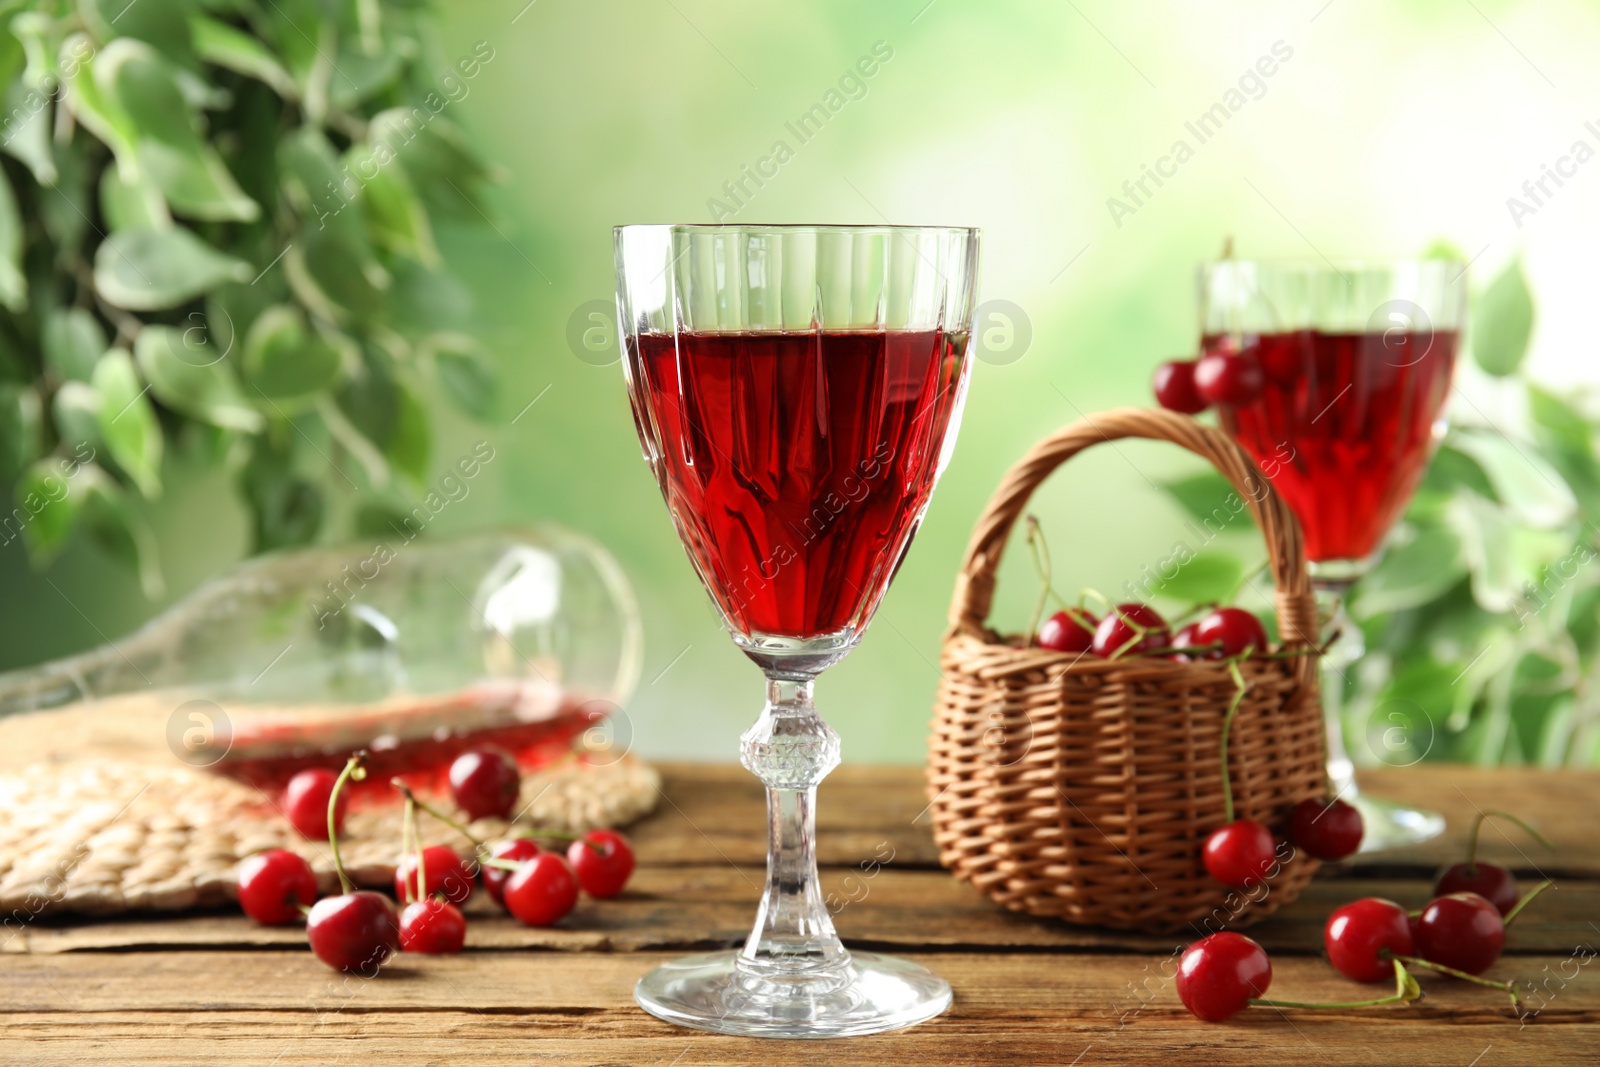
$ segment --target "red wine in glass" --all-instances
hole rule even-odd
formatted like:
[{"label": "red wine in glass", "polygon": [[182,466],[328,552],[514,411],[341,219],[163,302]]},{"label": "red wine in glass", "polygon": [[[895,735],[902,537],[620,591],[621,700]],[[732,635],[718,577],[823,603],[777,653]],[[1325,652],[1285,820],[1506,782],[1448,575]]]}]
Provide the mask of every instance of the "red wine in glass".
[{"label": "red wine in glass", "polygon": [[744,633],[806,639],[859,627],[880,598],[908,545],[930,496],[950,416],[956,405],[965,338],[938,330],[645,334],[630,339],[657,454],[655,471],[694,563],[731,625]]},{"label": "red wine in glass", "polygon": [[1205,353],[1237,345],[1240,357],[1257,360],[1263,371],[1263,389],[1252,402],[1218,411],[1225,429],[1250,453],[1300,520],[1310,561],[1363,560],[1373,555],[1410,500],[1429,462],[1443,405],[1449,390],[1457,346],[1456,331],[1327,332],[1305,328],[1287,332],[1246,335],[1238,339],[1215,335],[1202,339]]}]

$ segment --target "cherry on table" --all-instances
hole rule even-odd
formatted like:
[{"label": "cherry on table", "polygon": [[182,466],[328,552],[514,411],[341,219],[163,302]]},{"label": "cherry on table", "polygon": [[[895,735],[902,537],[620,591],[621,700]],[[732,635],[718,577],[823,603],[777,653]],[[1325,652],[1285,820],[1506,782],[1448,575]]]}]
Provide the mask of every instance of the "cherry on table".
[{"label": "cherry on table", "polygon": [[1255,820],[1239,819],[1212,832],[1205,841],[1202,854],[1204,864],[1211,877],[1224,884],[1241,889],[1264,879],[1276,860],[1274,839],[1269,829]]},{"label": "cherry on table", "polygon": [[1505,942],[1505,925],[1501,914],[1494,904],[1474,892],[1461,892],[1438,897],[1425,906],[1415,923],[1415,952],[1423,959],[1473,975],[1480,974],[1499,958]]},{"label": "cherry on table", "polygon": [[1463,892],[1475,893],[1491,902],[1503,917],[1514,908],[1520,897],[1518,882],[1513,873],[1501,866],[1483,861],[1473,861],[1451,865],[1442,872],[1434,886],[1434,896],[1440,897]]},{"label": "cherry on table", "polygon": [[322,899],[313,905],[307,919],[308,940],[315,955],[329,966],[342,971],[371,974],[399,948],[398,920],[387,897],[373,891],[354,891]]},{"label": "cherry on table", "polygon": [[[495,843],[490,849],[489,858],[519,863],[540,854],[539,846],[528,838],[515,838]],[[492,900],[504,907],[503,889],[512,872],[503,868],[484,863],[481,868],[481,873],[484,889]]]},{"label": "cherry on table", "polygon": [[1090,650],[1093,646],[1095,630],[1100,621],[1085,609],[1073,607],[1056,613],[1044,621],[1038,632],[1038,645],[1043,648],[1068,653],[1082,653]]},{"label": "cherry on table", "polygon": [[1314,799],[1303,800],[1291,811],[1289,836],[1292,843],[1317,859],[1327,861],[1341,860],[1356,852],[1364,836],[1364,821],[1358,809],[1342,800],[1336,798],[1328,803]]},{"label": "cherry on table", "polygon": [[506,880],[503,891],[503,900],[508,912],[526,925],[540,927],[552,925],[570,913],[577,903],[579,892],[579,883],[567,861],[554,853],[542,852],[527,861]]},{"label": "cherry on table", "polygon": [[1264,996],[1272,982],[1272,968],[1268,956],[1259,944],[1243,935],[1228,930],[1212,934],[1190,945],[1181,955],[1175,978],[1176,989],[1181,1001],[1189,1011],[1202,1020],[1216,1022],[1228,1019],[1247,1006],[1251,998]]},{"label": "cherry on table", "polygon": [[492,817],[507,818],[515,808],[520,788],[520,771],[514,759],[503,751],[486,748],[464,752],[452,762],[448,774],[451,795],[457,806],[473,820]]},{"label": "cherry on table", "polygon": [[426,882],[425,887],[418,887],[418,858],[415,852],[405,854],[395,870],[395,890],[397,899],[403,901],[441,894],[450,902],[458,905],[466,902],[473,892],[474,880],[465,863],[454,849],[442,844],[423,849],[423,872]]},{"label": "cherry on table", "polygon": [[1234,354],[1219,351],[1200,357],[1194,369],[1195,387],[1200,397],[1209,404],[1236,406],[1250,403],[1258,397],[1264,385],[1264,376],[1259,363],[1252,355]]},{"label": "cherry on table", "polygon": [[598,829],[588,832],[568,846],[567,858],[582,889],[594,898],[610,898],[620,893],[635,867],[635,856],[630,843],[624,835],[609,829]]},{"label": "cherry on table", "polygon": [[466,932],[466,920],[460,910],[450,902],[432,897],[412,902],[402,910],[399,921],[400,948],[406,952],[428,954],[454,954],[462,951]]},{"label": "cherry on table", "polygon": [[312,904],[316,899],[317,881],[307,861],[296,853],[282,849],[270,849],[247,856],[238,867],[238,894],[241,907],[250,918],[265,925],[281,925],[301,920],[303,908]]},{"label": "cherry on table", "polygon": [[1095,630],[1092,646],[1093,653],[1104,658],[1114,658],[1166,647],[1170,642],[1170,632],[1167,622],[1154,608],[1142,603],[1133,602],[1118,605],[1100,621]]},{"label": "cherry on table", "polygon": [[1324,944],[1331,965],[1342,974],[1357,981],[1375,982],[1394,977],[1394,965],[1389,957],[1413,955],[1414,943],[1409,916],[1401,905],[1383,898],[1364,898],[1335,910],[1324,927]]},{"label": "cherry on table", "polygon": [[1172,360],[1158,366],[1153,376],[1152,387],[1156,400],[1162,407],[1179,413],[1193,415],[1204,411],[1208,404],[1196,388],[1195,374],[1196,362],[1188,360]]},{"label": "cherry on table", "polygon": [[1216,645],[1215,650],[1203,654],[1208,658],[1225,658],[1240,655],[1251,649],[1260,652],[1267,648],[1266,632],[1258,617],[1249,611],[1234,607],[1221,607],[1210,612],[1195,623],[1194,642],[1200,645]]},{"label": "cherry on table", "polygon": [[[319,767],[300,771],[288,781],[282,800],[282,810],[290,822],[301,835],[313,841],[327,838],[329,801],[339,775]],[[342,829],[348,800],[342,794],[334,808],[334,825],[336,833]]]}]

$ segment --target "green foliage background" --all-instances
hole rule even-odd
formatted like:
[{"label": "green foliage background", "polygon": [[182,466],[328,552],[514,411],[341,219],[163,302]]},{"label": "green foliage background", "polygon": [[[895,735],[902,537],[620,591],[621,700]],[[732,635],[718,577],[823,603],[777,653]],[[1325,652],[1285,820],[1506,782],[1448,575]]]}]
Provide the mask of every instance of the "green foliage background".
[{"label": "green foliage background", "polygon": [[[1021,307],[1032,338],[1019,359],[977,365],[961,439],[914,547],[863,646],[822,681],[818,695],[851,760],[920,760],[952,579],[971,525],[1003,470],[1035,439],[1084,412],[1147,400],[1150,369],[1196,343],[1193,267],[1233,235],[1239,255],[1414,256],[1445,237],[1470,259],[1477,312],[1508,299],[1492,285],[1514,261],[1536,299],[1525,359],[1462,367],[1450,414],[1465,431],[1449,442],[1392,555],[1358,604],[1373,649],[1351,708],[1353,753],[1364,762],[1395,757],[1372,739],[1394,712],[1429,717],[1429,758],[1593,760],[1594,701],[1586,686],[1594,611],[1587,567],[1518,630],[1516,592],[1576,548],[1590,499],[1581,472],[1594,441],[1593,235],[1600,226],[1600,168],[1587,162],[1518,220],[1506,203],[1600,123],[1600,9],[1579,0],[1378,3],[1361,0],[1046,3],[1041,0],[848,2],[461,0],[445,7],[391,86],[352,110],[364,120],[458,79],[442,115],[502,171],[500,184],[452,179],[484,212],[401,156],[398,168],[425,207],[444,275],[423,273],[362,218],[374,259],[394,279],[376,313],[428,312],[421,329],[396,325],[413,358],[389,360],[430,426],[427,458],[368,427],[393,479],[380,492],[360,459],[317,423],[322,399],[275,414],[240,381],[247,403],[294,451],[266,485],[316,487],[324,504],[319,538],[348,536],[364,499],[396,506],[485,438],[499,456],[429,534],[549,517],[589,531],[613,548],[640,593],[647,634],[645,677],[629,709],[636,746],[649,754],[730,758],[761,697],[756,673],[720,633],[641,460],[617,370],[581,347],[587,305],[612,294],[610,226],[630,221],[711,221],[714,200],[786,139],[793,155],[743,199],[736,221],[881,221],[975,224],[984,229],[981,295]],[[168,590],[155,601],[86,537],[71,537],[47,570],[32,571],[19,545],[0,545],[0,661],[18,665],[102,642],[252,549],[260,535],[234,469],[182,441],[189,425],[202,446],[213,430],[154,396],[151,409],[167,433],[156,501],[107,466],[154,542]],[[1089,585],[1114,593],[1172,551],[1186,512],[1162,486],[1204,473],[1168,448],[1128,445],[1075,458],[1036,498],[1063,590]],[[1293,53],[1183,165],[1120,221],[1107,208],[1281,40]],[[263,214],[293,228],[316,225],[280,168],[240,159],[221,137],[230,110],[197,106],[209,138]],[[333,11],[337,50],[318,46],[356,81],[362,34],[357,3],[237,2],[194,11],[232,25]],[[419,340],[440,332],[480,337],[499,384],[472,372],[485,422],[462,413]],[[257,223],[198,220],[173,209],[174,222],[258,271],[281,249],[232,243]],[[994,622],[1020,629],[1038,588],[1021,552],[1003,565]],[[290,287],[281,297],[316,332],[329,325],[358,343],[363,363],[387,335],[360,336],[365,315],[324,323]],[[833,89],[847,101],[803,144],[786,127]],[[1244,528],[1213,545],[1213,574],[1257,550]],[[294,80],[318,54],[303,41],[269,49]],[[857,87],[840,81],[881,40],[894,54]],[[403,36],[411,7],[383,2],[383,33]],[[483,42],[496,56],[469,80],[455,66]],[[201,63],[213,85],[268,83]],[[283,141],[306,123],[285,103],[273,136]],[[187,330],[189,306],[137,316]],[[116,25],[181,5],[138,0]],[[23,160],[5,159],[13,188],[35,182]],[[1477,359],[1515,347],[1473,337]],[[341,154],[350,131],[322,129]],[[58,17],[87,21],[76,4]]]}]

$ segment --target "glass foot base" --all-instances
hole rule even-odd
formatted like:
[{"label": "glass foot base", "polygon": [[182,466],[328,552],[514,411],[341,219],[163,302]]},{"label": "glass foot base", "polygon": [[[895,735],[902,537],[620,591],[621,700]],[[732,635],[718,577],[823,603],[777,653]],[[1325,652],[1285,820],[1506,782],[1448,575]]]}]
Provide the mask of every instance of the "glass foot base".
[{"label": "glass foot base", "polygon": [[1422,843],[1441,834],[1446,826],[1443,816],[1434,812],[1406,807],[1397,803],[1359,793],[1352,797],[1346,794],[1346,799],[1360,811],[1364,822],[1364,833],[1359,853],[1364,854],[1406,847]]},{"label": "glass foot base", "polygon": [[818,981],[817,976],[791,982],[781,980],[753,981],[737,967],[738,951],[727,951],[688,957],[659,967],[638,980],[634,999],[649,1013],[668,1022],[706,1031],[754,1037],[819,1038],[865,1035],[906,1027],[936,1017],[950,1005],[952,996],[949,984],[922,966],[905,960],[869,953],[851,953],[848,965],[835,980]]}]

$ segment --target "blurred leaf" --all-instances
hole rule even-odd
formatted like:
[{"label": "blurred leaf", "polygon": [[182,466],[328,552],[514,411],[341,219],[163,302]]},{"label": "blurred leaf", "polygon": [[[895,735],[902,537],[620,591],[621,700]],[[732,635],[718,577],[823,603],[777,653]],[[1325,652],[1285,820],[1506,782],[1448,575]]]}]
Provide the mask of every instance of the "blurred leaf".
[{"label": "blurred leaf", "polygon": [[1243,574],[1243,562],[1230,554],[1213,550],[1201,550],[1179,567],[1173,577],[1152,584],[1152,593],[1186,604],[1208,603],[1227,600],[1236,588]]},{"label": "blurred leaf", "polygon": [[164,595],[165,588],[155,534],[127,495],[115,481],[96,469],[86,469],[78,475],[86,487],[82,504],[82,524],[96,543],[113,558],[134,570],[139,577],[142,590],[147,598],[157,599]]},{"label": "blurred leaf", "polygon": [[431,450],[431,437],[425,408],[420,399],[403,383],[397,382],[397,411],[394,431],[384,452],[397,469],[417,483],[423,482],[427,477]]},{"label": "blurred leaf", "polygon": [[26,307],[28,288],[22,270],[23,225],[10,181],[0,171],[0,303],[13,312],[22,312]]},{"label": "blurred leaf", "polygon": [[1472,340],[1473,354],[1480,367],[1492,375],[1506,376],[1515,372],[1525,356],[1531,335],[1534,315],[1532,296],[1522,272],[1520,260],[1513,260],[1482,294],[1474,309]]},{"label": "blurred leaf", "polygon": [[190,23],[194,48],[202,58],[216,65],[262,82],[286,99],[292,99],[297,95],[293,80],[274,55],[256,38],[228,24],[206,16],[196,16]]},{"label": "blurred leaf", "polygon": [[1423,252],[1422,259],[1439,259],[1466,262],[1468,257],[1455,243],[1443,238],[1432,241]]},{"label": "blurred leaf", "polygon": [[148,499],[159,495],[163,439],[159,425],[133,360],[124,349],[112,349],[103,356],[95,368],[92,383],[99,398],[99,430],[110,456]]},{"label": "blurred leaf", "polygon": [[298,399],[310,396],[329,388],[339,379],[342,361],[339,352],[318,333],[307,328],[303,315],[290,305],[278,305],[262,313],[252,327],[244,343],[243,364],[245,379],[252,388],[271,399]]},{"label": "blurred leaf", "polygon": [[42,460],[30,467],[17,482],[15,493],[17,509],[26,516],[21,530],[33,562],[43,565],[53,559],[64,545],[75,524],[81,501],[55,461]]},{"label": "blurred leaf", "polygon": [[0,479],[12,479],[40,454],[41,405],[37,390],[32,386],[4,383],[0,385]]},{"label": "blurred leaf", "polygon": [[44,92],[23,82],[12,82],[5,91],[4,100],[5,114],[4,137],[0,139],[0,148],[26,165],[41,186],[54,186],[58,175],[50,138],[50,131],[53,114],[52,102]]},{"label": "blurred leaf", "polygon": [[96,363],[109,346],[99,322],[91,313],[81,308],[50,310],[44,313],[41,337],[41,346],[46,364],[65,380],[87,382],[91,380]]},{"label": "blurred leaf", "polygon": [[135,349],[137,361],[155,397],[170,408],[220,426],[245,432],[256,432],[264,426],[264,419],[245,399],[224,356],[224,351],[213,344],[202,327],[193,325],[187,330],[158,326],[146,326],[140,332]]},{"label": "blurred leaf", "polygon": [[346,170],[362,177],[361,203],[369,226],[378,242],[392,251],[412,258],[431,267],[438,265],[439,259],[427,213],[398,166],[394,164],[382,165],[370,149],[358,145],[345,154]]},{"label": "blurred leaf", "polygon": [[393,283],[385,295],[384,313],[400,330],[414,334],[425,334],[438,331],[461,332],[469,330],[474,321],[474,305],[470,291],[455,277],[433,271],[415,261],[402,259],[394,262],[392,269]]},{"label": "blurred leaf", "polygon": [[196,0],[161,0],[153,4],[142,0],[132,3],[127,0],[78,0],[77,10],[99,41],[109,41],[118,36],[140,40],[156,48],[181,65],[191,65],[195,61],[187,22],[197,6]]},{"label": "blurred leaf", "polygon": [[148,181],[136,187],[125,182],[116,167],[108,167],[102,174],[99,192],[102,215],[113,232],[135,229],[165,230],[172,226],[172,221],[165,199],[158,188]]},{"label": "blurred leaf", "polygon": [[94,450],[104,447],[99,428],[100,399],[93,387],[82,382],[68,381],[57,390],[52,402],[52,412],[58,436],[61,442],[73,450],[85,445]]},{"label": "blurred leaf", "polygon": [[1461,542],[1455,533],[1443,528],[1422,529],[1409,541],[1389,551],[1357,587],[1354,610],[1362,618],[1416,607],[1432,601],[1464,577]]},{"label": "blurred leaf", "polygon": [[479,419],[485,418],[493,408],[498,384],[494,366],[476,338],[463,334],[433,334],[422,342],[421,349],[432,358],[445,391],[462,410]]},{"label": "blurred leaf", "polygon": [[1467,489],[1456,495],[1447,511],[1447,519],[1458,538],[1471,575],[1471,585],[1477,603],[1487,611],[1500,612],[1509,609],[1518,592],[1518,576],[1513,573],[1511,555],[1512,528],[1507,516],[1497,505]]},{"label": "blurred leaf", "polygon": [[[1209,531],[1218,532],[1241,517],[1248,523],[1253,522],[1248,507],[1230,482],[1218,472],[1209,469],[1185,477],[1161,483],[1161,488],[1168,492],[1190,517],[1200,523]],[[1248,525],[1239,527],[1248,531]]]},{"label": "blurred leaf", "polygon": [[250,501],[255,520],[254,551],[260,552],[307,543],[314,540],[322,525],[326,509],[324,494],[315,484],[293,472],[287,456],[264,445],[257,446],[241,474],[240,483],[246,499]]},{"label": "blurred leaf", "polygon": [[1507,506],[1518,519],[1536,527],[1552,527],[1570,520],[1576,512],[1576,501],[1571,490],[1553,467],[1529,447],[1519,446],[1498,431],[1463,428],[1451,435],[1452,446],[1475,460],[1482,468],[1498,499]]},{"label": "blurred leaf", "polygon": [[220,253],[187,230],[178,227],[167,231],[133,229],[111,234],[100,245],[95,254],[95,284],[100,293],[110,304],[131,310],[154,310],[175,307],[230,281],[249,281],[251,274],[249,266],[241,260]]},{"label": "blurred leaf", "polygon": [[402,57],[394,51],[381,51],[371,56],[359,50],[345,49],[340,52],[336,65],[336,73],[331,82],[329,94],[333,107],[345,110],[354,108],[391,86],[397,79],[402,69]]},{"label": "blurred leaf", "polygon": [[474,207],[479,186],[490,177],[489,170],[477,157],[458,127],[448,119],[435,115],[420,107],[401,107],[385,110],[372,117],[368,139],[374,144],[383,143],[396,153],[406,171],[420,186],[438,191],[442,200],[458,209]]},{"label": "blurred leaf", "polygon": [[82,136],[57,149],[58,178],[54,189],[43,190],[32,203],[47,236],[60,248],[80,248],[89,232],[89,219],[95,211],[93,176],[100,164],[90,157],[102,154],[89,138]]}]

